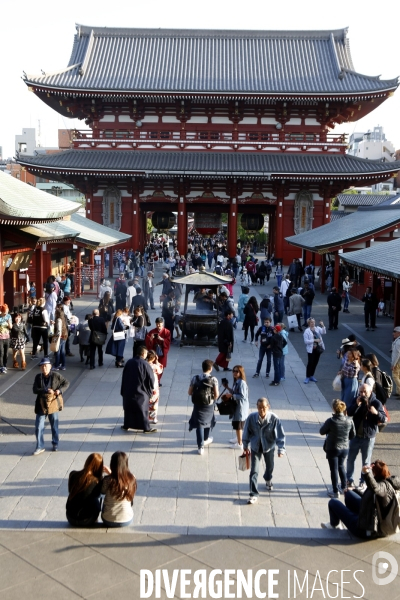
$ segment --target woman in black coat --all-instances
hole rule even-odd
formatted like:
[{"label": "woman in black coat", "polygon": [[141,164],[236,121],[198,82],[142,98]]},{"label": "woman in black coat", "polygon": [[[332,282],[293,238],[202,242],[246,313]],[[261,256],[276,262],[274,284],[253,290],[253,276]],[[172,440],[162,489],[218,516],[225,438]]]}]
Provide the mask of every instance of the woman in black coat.
[{"label": "woman in black coat", "polygon": [[248,331],[250,327],[251,343],[255,342],[254,341],[254,329],[258,323],[258,319],[257,314],[259,310],[258,302],[254,296],[252,296],[244,308],[244,314],[245,316],[243,325],[244,333],[244,338],[243,342],[247,342]]},{"label": "woman in black coat", "polygon": [[333,491],[327,493],[330,498],[339,498],[340,494],[338,484],[339,477],[340,477],[341,487],[342,491],[346,489],[347,484],[345,462],[348,454],[349,444],[349,440],[353,438],[355,434],[354,422],[352,418],[345,416],[346,404],[340,400],[337,399],[332,402],[333,416],[325,421],[320,430],[320,435],[327,435],[324,445],[327,460],[329,464]]},{"label": "woman in black coat", "polygon": [[110,470],[103,463],[103,459],[101,455],[97,453],[93,453],[86,459],[84,467],[81,471],[72,471],[69,476],[68,487],[69,494],[66,505],[66,514],[68,522],[73,526],[78,527],[91,527],[97,520],[101,510],[100,497],[103,478],[103,473],[110,474]]}]

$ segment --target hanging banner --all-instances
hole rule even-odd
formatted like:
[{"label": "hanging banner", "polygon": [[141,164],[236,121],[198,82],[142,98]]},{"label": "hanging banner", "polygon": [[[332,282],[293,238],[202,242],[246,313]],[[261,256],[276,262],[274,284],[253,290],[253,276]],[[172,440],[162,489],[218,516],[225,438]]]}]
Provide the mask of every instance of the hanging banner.
[{"label": "hanging banner", "polygon": [[3,255],[2,258],[1,266],[2,268],[2,273],[4,273],[6,269],[10,266],[13,260],[13,255]]},{"label": "hanging banner", "polygon": [[33,254],[33,249],[32,251],[24,252],[17,253],[13,258],[12,262],[8,268],[8,270],[13,271],[17,271],[20,269],[24,269],[28,268],[30,263],[32,254]]}]

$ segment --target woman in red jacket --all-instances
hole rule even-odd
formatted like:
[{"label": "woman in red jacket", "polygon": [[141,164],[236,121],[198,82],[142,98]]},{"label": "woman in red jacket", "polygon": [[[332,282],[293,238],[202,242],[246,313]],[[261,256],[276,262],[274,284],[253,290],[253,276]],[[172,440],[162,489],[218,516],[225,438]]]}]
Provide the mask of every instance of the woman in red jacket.
[{"label": "woman in red jacket", "polygon": [[[164,327],[164,320],[161,316],[156,319],[156,327],[148,332],[145,342],[148,350],[152,350],[156,352],[158,358],[158,362],[163,366],[164,370],[167,365],[167,358],[171,342],[171,335],[169,330]],[[163,372],[157,375],[160,383]]]}]

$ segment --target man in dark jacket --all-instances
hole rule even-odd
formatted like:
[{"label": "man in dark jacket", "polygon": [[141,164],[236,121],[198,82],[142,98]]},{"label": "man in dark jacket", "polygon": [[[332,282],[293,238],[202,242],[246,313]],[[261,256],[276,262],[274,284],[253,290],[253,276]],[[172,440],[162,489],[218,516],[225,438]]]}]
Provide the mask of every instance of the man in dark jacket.
[{"label": "man in dark jacket", "polygon": [[283,349],[287,344],[286,339],[279,333],[283,330],[280,325],[274,325],[274,332],[273,336],[269,339],[269,346],[271,350],[273,359],[274,367],[274,380],[269,384],[272,386],[279,386],[282,376],[282,367]]},{"label": "man in dark jacket", "polygon": [[123,399],[124,419],[124,424],[120,427],[125,431],[132,429],[143,430],[143,433],[154,433],[158,430],[150,427],[149,418],[149,400],[153,393],[155,382],[153,371],[149,363],[145,360],[148,352],[146,346],[139,346],[136,357],[128,360],[124,368],[121,385],[121,395]]},{"label": "man in dark jacket", "polygon": [[284,304],[282,295],[277,285],[273,287],[274,299],[273,305],[274,315],[274,325],[278,324],[278,323],[282,322],[283,318],[284,308]]},{"label": "man in dark jacket", "polygon": [[270,345],[270,340],[274,334],[274,330],[271,324],[271,318],[265,318],[263,324],[257,331],[255,335],[255,345],[258,346],[258,339],[260,336],[260,343],[259,356],[256,368],[256,372],[253,376],[253,378],[259,377],[260,372],[264,356],[267,355],[266,376],[269,379],[269,375],[271,366],[271,359],[272,353]]},{"label": "man in dark jacket", "polygon": [[[360,386],[359,395],[347,410],[347,415],[353,417],[356,434],[354,438],[350,440],[349,451],[347,462],[347,485],[350,490],[355,487],[353,476],[354,476],[354,466],[357,455],[361,452],[363,465],[369,465],[371,462],[371,458],[379,423],[385,423],[387,419],[386,414],[381,403],[372,391],[372,387],[368,384],[364,384]],[[362,474],[360,475],[360,485],[359,489],[363,490],[365,485]]]},{"label": "man in dark jacket", "polygon": [[147,303],[145,298],[142,294],[142,290],[139,286],[137,289],[136,287],[137,295],[133,297],[130,308],[130,313],[133,314],[136,307],[141,306],[143,307],[146,312],[148,309]]},{"label": "man in dark jacket", "polygon": [[372,287],[367,287],[364,296],[361,298],[364,303],[365,326],[367,331],[372,330],[370,331],[375,331],[376,312],[378,305],[378,300],[376,296],[372,291]]},{"label": "man in dark jacket", "polygon": [[[70,385],[68,380],[63,377],[58,371],[52,371],[52,366],[49,358],[43,358],[40,363],[41,373],[36,375],[33,386],[33,393],[36,394],[35,409],[36,418],[35,425],[35,433],[37,444],[33,455],[39,455],[45,451],[44,444],[44,432],[46,415],[43,410],[41,399],[45,394],[54,394],[56,398],[66,391]],[[57,451],[59,442],[58,425],[59,421],[58,416],[58,411],[48,415],[52,433],[52,443],[53,451]]]},{"label": "man in dark jacket", "polygon": [[116,310],[120,309],[122,310],[126,307],[126,303],[127,289],[126,281],[123,276],[124,275],[121,275],[117,286],[115,287],[114,285],[115,292]]},{"label": "man in dark jacket", "polygon": [[315,297],[315,292],[310,286],[308,282],[305,282],[303,287],[300,293],[300,295],[304,298],[305,302],[303,306],[303,315],[304,319],[303,326],[307,328],[307,321],[311,316],[312,304]]},{"label": "man in dark jacket", "polygon": [[106,323],[103,317],[100,317],[99,309],[95,309],[92,314],[93,316],[88,322],[89,328],[92,332],[90,338],[90,368],[92,371],[95,367],[95,360],[96,348],[98,351],[98,365],[99,367],[103,366],[103,344],[95,344],[94,339],[93,332],[97,331],[96,332],[107,335],[107,330]]},{"label": "man in dark jacket", "polygon": [[171,342],[173,339],[174,326],[175,308],[176,305],[175,300],[175,293],[172,289],[168,294],[163,301],[162,310],[162,316],[164,320],[166,329],[170,330],[171,338]]},{"label": "man in dark jacket", "polygon": [[227,359],[227,353],[233,351],[234,343],[234,337],[232,321],[234,317],[233,309],[226,309],[224,318],[218,323],[218,344],[219,354],[214,363],[214,367],[218,372],[220,366],[226,371],[231,371],[232,369],[228,367],[229,363]]},{"label": "man in dark jacket", "polygon": [[339,313],[341,310],[341,305],[342,299],[340,295],[337,291],[335,287],[332,287],[331,291],[327,298],[328,309],[329,325],[329,330],[338,329],[338,321]]}]

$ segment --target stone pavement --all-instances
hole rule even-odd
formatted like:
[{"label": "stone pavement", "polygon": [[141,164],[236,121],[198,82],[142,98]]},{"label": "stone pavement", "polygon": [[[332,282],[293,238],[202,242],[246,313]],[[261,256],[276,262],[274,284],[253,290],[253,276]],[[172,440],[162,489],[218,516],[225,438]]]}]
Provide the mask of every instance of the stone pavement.
[{"label": "stone pavement", "polygon": [[[282,418],[287,438],[287,456],[275,461],[274,492],[266,492],[260,475],[261,496],[257,505],[247,506],[248,474],[237,469],[238,452],[227,446],[232,430],[227,417],[219,417],[213,433],[214,443],[206,448],[203,456],[198,456],[194,432],[189,433],[187,425],[192,406],[187,390],[191,376],[198,372],[203,358],[216,358],[217,348],[171,348],[161,390],[158,433],[152,436],[121,431],[122,411],[119,390],[122,371],[115,368],[113,358],[106,356],[104,368],[90,371],[82,367],[78,357],[68,359],[66,375],[72,382],[60,420],[60,450],[56,455],[50,452],[34,457],[33,402],[31,387],[37,367],[33,366],[24,375],[16,373],[0,381],[1,416],[7,413],[9,423],[0,439],[0,587],[3,598],[19,598],[29,589],[36,599],[39,588],[45,596],[59,592],[61,598],[86,597],[107,598],[138,585],[138,568],[203,568],[254,568],[265,563],[267,568],[294,566],[299,570],[330,567],[336,569],[369,563],[374,552],[390,543],[392,555],[400,551],[394,538],[363,544],[352,540],[347,532],[328,531],[320,528],[320,522],[328,520],[326,491],[330,486],[329,470],[318,431],[321,423],[330,415],[328,388],[338,367],[333,352],[337,340],[329,336],[329,347],[318,368],[323,376],[317,384],[303,385],[305,352],[300,333],[291,334],[289,354],[286,359],[286,380],[280,387],[270,387],[268,378],[252,379],[258,352],[254,345],[242,343],[242,332],[238,327],[232,364],[243,364],[248,378],[251,409],[255,409],[257,398],[267,395],[274,411]],[[104,454],[106,464],[116,449],[129,453],[131,469],[138,479],[138,492],[134,501],[134,525],[116,532],[100,527],[94,531],[73,531],[65,521],[68,473],[81,468],[88,454],[95,451]],[[76,301],[76,314],[85,314],[98,303],[92,297]],[[256,296],[272,289],[273,280],[267,286],[251,288]],[[314,313],[325,310],[323,297],[319,295]],[[132,342],[128,341],[124,357],[131,356]],[[241,290],[238,283],[235,287],[236,302]],[[50,448],[50,433],[46,430],[45,440]],[[94,575],[90,582],[83,575],[88,572]],[[160,312],[150,310],[152,321]],[[359,588],[354,588],[354,595],[360,595]]]}]

